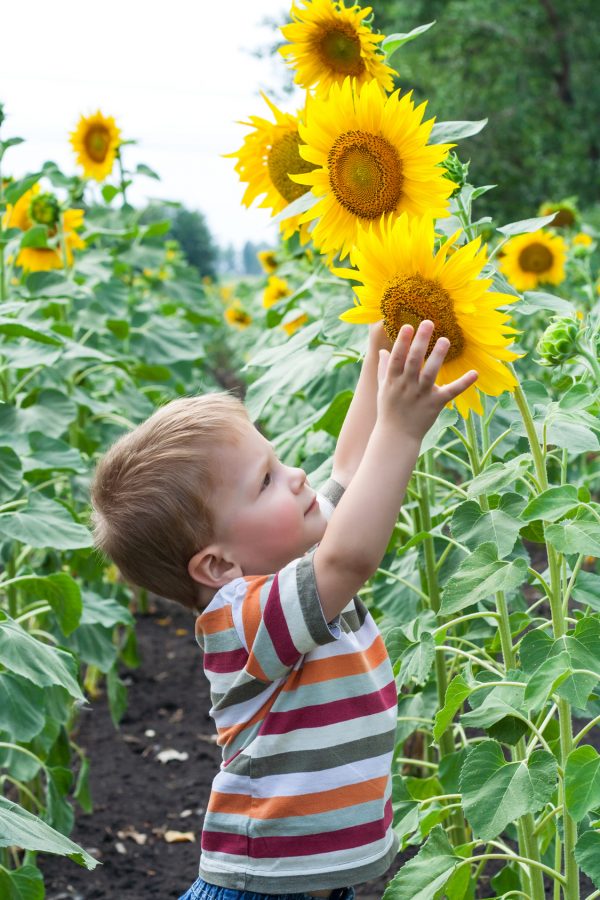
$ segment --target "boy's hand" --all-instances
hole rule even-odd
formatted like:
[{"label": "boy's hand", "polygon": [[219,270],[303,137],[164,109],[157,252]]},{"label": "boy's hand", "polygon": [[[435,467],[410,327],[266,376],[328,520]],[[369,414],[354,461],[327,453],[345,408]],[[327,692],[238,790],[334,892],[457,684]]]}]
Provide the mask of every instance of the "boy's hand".
[{"label": "boy's hand", "polygon": [[369,325],[369,333],[368,348],[369,352],[374,352],[378,354],[379,350],[384,349],[388,351],[392,350],[392,344],[384,328],[383,323],[380,321]]},{"label": "boy's hand", "polygon": [[416,335],[411,324],[402,326],[391,351],[380,350],[378,377],[379,382],[378,403],[378,419],[383,425],[386,421],[401,429],[404,434],[421,441],[445,405],[473,384],[479,375],[472,369],[456,380],[441,387],[436,386],[435,382],[451,343],[444,337],[439,338],[425,363],[425,356],[435,326],[429,319],[420,323]]}]

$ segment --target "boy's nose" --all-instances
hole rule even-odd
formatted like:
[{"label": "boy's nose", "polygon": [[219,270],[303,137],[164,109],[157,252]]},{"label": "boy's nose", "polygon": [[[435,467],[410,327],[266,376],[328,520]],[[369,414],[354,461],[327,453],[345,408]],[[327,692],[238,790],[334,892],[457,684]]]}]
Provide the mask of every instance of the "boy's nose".
[{"label": "boy's nose", "polygon": [[307,476],[304,470],[300,468],[294,467],[290,469],[291,473],[291,480],[292,488],[295,492],[299,492],[302,488],[306,482]]}]

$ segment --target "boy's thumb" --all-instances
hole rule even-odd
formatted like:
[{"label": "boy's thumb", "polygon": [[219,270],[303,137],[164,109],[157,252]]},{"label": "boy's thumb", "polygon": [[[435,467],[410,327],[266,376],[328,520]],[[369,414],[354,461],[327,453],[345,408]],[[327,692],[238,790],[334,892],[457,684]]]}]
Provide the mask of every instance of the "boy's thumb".
[{"label": "boy's thumb", "polygon": [[378,374],[378,382],[381,383],[384,379],[386,374],[390,356],[390,352],[384,349],[379,349]]}]

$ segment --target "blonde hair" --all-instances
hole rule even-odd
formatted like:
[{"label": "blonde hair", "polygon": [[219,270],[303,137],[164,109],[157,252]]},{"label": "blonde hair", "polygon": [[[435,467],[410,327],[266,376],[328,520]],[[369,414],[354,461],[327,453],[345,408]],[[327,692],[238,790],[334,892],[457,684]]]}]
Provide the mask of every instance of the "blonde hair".
[{"label": "blonde hair", "polygon": [[214,519],[210,504],[216,481],[215,459],[222,445],[234,443],[250,422],[242,402],[230,394],[217,393],[171,401],[132,431],[122,436],[107,452],[97,466],[91,486],[92,515],[91,520],[96,547],[113,561],[127,581],[191,608],[200,608],[202,596],[200,586],[189,576],[188,563],[191,557],[214,539]]}]

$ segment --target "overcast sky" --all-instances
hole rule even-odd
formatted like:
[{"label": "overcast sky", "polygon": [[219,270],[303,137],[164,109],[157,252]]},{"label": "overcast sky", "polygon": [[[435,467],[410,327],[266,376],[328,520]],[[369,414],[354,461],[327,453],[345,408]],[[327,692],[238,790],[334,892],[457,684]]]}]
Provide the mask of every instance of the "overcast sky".
[{"label": "overcast sky", "polygon": [[[20,4],[12,0],[2,10],[2,49],[0,53],[0,95],[7,117],[1,136],[22,136],[27,143],[8,152],[3,165],[4,173],[19,176],[52,158],[68,173],[75,171],[75,158],[68,137],[82,113],[89,114],[98,110],[115,118],[124,138],[137,140],[137,146],[124,148],[125,163],[134,169],[138,162],[146,163],[161,175],[161,183],[139,176],[130,199],[137,204],[152,196],[177,200],[204,212],[213,233],[221,245],[232,242],[239,247],[247,240],[273,242],[276,231],[266,210],[247,210],[240,205],[243,188],[233,168],[234,162],[219,155],[239,148],[247,130],[236,122],[252,114],[265,115],[266,108],[257,91],[281,86],[285,67],[281,59],[254,59],[248,51],[273,42],[273,30],[260,25],[264,17],[278,17],[289,12],[289,0],[118,0],[91,3],[72,0],[33,0]],[[296,111],[294,98],[282,104],[286,110]]]}]

